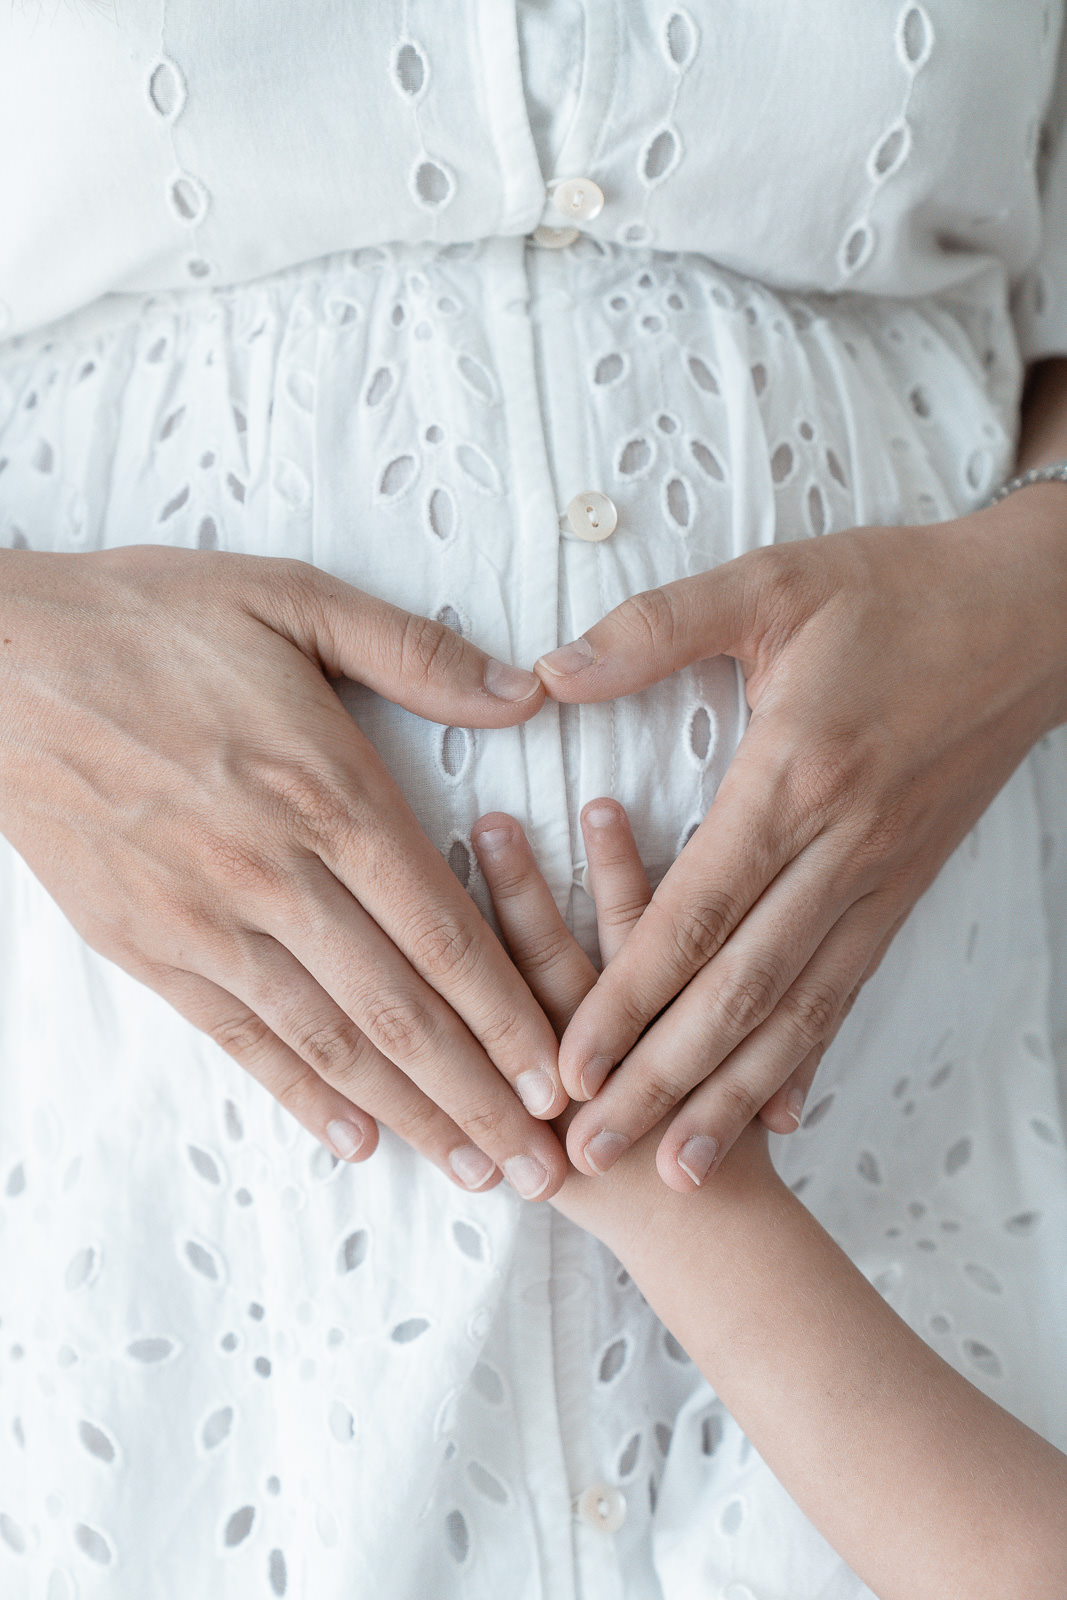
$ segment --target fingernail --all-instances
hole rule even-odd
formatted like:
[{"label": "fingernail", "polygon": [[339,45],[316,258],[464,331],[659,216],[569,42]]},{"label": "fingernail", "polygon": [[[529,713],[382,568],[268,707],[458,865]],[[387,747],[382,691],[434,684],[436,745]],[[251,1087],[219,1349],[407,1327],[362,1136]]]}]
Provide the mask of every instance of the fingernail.
[{"label": "fingernail", "polygon": [[718,1144],[715,1139],[705,1136],[693,1136],[686,1141],[677,1159],[679,1167],[699,1186],[707,1175],[718,1153]]},{"label": "fingernail", "polygon": [[610,1057],[603,1055],[593,1056],[581,1073],[580,1082],[583,1095],[588,1099],[592,1099],[602,1086],[615,1064]]},{"label": "fingernail", "polygon": [[583,637],[562,646],[540,657],[537,664],[545,668],[552,674],[562,676],[572,675],[584,669],[594,661],[594,651],[589,642]]},{"label": "fingernail", "polygon": [[469,1189],[476,1190],[485,1184],[495,1169],[495,1165],[489,1156],[471,1144],[459,1146],[449,1153],[449,1163],[460,1182]]},{"label": "fingernail", "polygon": [[584,1146],[584,1154],[588,1163],[599,1176],[605,1174],[629,1146],[630,1141],[623,1135],[603,1129]]},{"label": "fingernail", "polygon": [[804,1091],[796,1087],[789,1091],[786,1097],[786,1109],[789,1115],[794,1118],[796,1125],[800,1125],[806,1096]]},{"label": "fingernail", "polygon": [[490,856],[500,853],[510,843],[511,835],[508,829],[500,827],[482,829],[472,837],[474,844],[483,853]]},{"label": "fingernail", "polygon": [[503,1168],[506,1179],[513,1189],[522,1197],[531,1200],[537,1198],[547,1186],[549,1179],[549,1173],[543,1164],[535,1158],[528,1155],[519,1155],[506,1161]]},{"label": "fingernail", "polygon": [[486,663],[483,679],[485,687],[490,694],[496,697],[515,702],[530,698],[543,686],[535,674],[510,664],[489,657]]},{"label": "fingernail", "polygon": [[524,1104],[533,1116],[539,1116],[548,1110],[556,1098],[556,1088],[551,1078],[543,1070],[533,1069],[521,1073],[515,1081],[515,1086]]},{"label": "fingernail", "polygon": [[346,1121],[335,1119],[327,1123],[326,1134],[336,1154],[342,1159],[351,1159],[359,1150],[364,1140],[364,1133],[359,1127]]},{"label": "fingernail", "polygon": [[586,826],[596,829],[609,827],[618,820],[618,812],[614,807],[603,805],[598,806],[594,805],[586,809],[582,814],[582,819]]}]

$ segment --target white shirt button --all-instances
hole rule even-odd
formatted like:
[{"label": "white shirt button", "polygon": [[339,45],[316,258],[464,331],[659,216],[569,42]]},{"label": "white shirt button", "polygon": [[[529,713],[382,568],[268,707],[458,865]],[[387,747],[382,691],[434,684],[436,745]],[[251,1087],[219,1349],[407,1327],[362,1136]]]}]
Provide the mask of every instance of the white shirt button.
[{"label": "white shirt button", "polygon": [[540,225],[534,231],[531,237],[534,243],[542,247],[557,249],[564,248],[573,243],[580,236],[579,229],[572,227],[557,228],[544,225]]},{"label": "white shirt button", "polygon": [[605,1484],[595,1484],[586,1488],[577,1499],[574,1509],[577,1516],[584,1524],[600,1532],[609,1533],[617,1531],[626,1519],[626,1500],[618,1488]]},{"label": "white shirt button", "polygon": [[618,523],[617,509],[610,497],[598,491],[590,490],[576,495],[568,504],[565,516],[566,524],[575,536],[585,541],[596,542],[606,539],[615,531]]},{"label": "white shirt button", "polygon": [[549,195],[555,209],[569,222],[587,222],[596,218],[603,210],[605,199],[603,192],[593,180],[581,176],[557,181],[549,185]]}]

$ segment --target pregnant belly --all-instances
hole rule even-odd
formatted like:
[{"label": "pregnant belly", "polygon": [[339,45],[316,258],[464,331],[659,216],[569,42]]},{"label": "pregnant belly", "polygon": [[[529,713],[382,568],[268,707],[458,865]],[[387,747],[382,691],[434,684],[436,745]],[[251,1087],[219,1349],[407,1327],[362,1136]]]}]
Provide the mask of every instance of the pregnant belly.
[{"label": "pregnant belly", "polygon": [[[586,240],[567,252],[538,252],[513,239],[468,246],[392,248],[330,258],[232,289],[148,298],[114,296],[36,336],[0,348],[0,444],[3,542],[74,552],[147,541],[304,559],[410,609],[441,618],[497,655],[528,664],[632,593],[710,568],[755,546],[867,523],[939,520],[979,503],[1009,460],[1019,369],[1001,279],[992,269],[953,305],[774,294],[695,257],[603,249]],[[629,808],[649,872],[658,879],[709,806],[745,724],[743,686],[732,661],[704,662],[617,705],[545,709],[523,730],[475,730],[432,726],[350,683],[338,690],[390,767],[431,838],[480,897],[466,834],[482,810],[507,808],[527,825],[561,906],[580,894],[584,863],[577,814],[585,800],[610,792]],[[591,489],[611,498],[618,524],[605,540],[578,538],[565,516],[569,501]]]}]

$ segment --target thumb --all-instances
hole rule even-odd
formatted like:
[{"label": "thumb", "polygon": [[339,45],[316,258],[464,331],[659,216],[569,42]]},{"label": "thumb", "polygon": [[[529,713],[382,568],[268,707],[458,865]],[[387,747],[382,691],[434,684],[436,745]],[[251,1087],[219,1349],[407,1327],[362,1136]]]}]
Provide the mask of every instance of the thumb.
[{"label": "thumb", "polygon": [[749,630],[753,585],[746,557],[740,557],[714,570],[633,595],[599,620],[578,639],[540,657],[534,666],[550,696],[560,702],[599,701],[636,692],[697,661],[724,654],[739,655]]},{"label": "thumb", "polygon": [[471,727],[507,726],[526,720],[544,704],[544,690],[536,674],[491,657],[444,623],[403,609],[357,589],[313,567],[286,562],[301,569],[295,584],[288,573],[284,582],[267,586],[260,618],[316,661],[328,676],[349,678],[430,721]]}]

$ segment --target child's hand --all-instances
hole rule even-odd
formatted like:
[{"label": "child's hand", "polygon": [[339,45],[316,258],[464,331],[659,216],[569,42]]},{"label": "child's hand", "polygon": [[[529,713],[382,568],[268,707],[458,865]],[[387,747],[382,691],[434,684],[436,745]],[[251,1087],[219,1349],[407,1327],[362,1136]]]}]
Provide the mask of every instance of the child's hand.
[{"label": "child's hand", "polygon": [[[596,979],[597,970],[565,926],[518,821],[500,812],[480,817],[471,835],[512,960],[559,1034]],[[661,1211],[684,1212],[691,1199],[667,1188],[656,1172],[656,1151],[663,1132],[663,1125],[653,1128],[618,1159],[604,1176],[592,1178],[572,1169],[551,1204],[614,1247],[634,1231],[664,1221]],[[601,959],[606,963],[622,947],[652,895],[624,809],[614,800],[598,799],[586,804],[581,819],[595,904]],[[753,1121],[706,1186],[723,1202],[754,1181],[776,1180],[767,1155],[766,1131]],[[573,1103],[554,1124],[562,1136],[578,1107]]]}]

